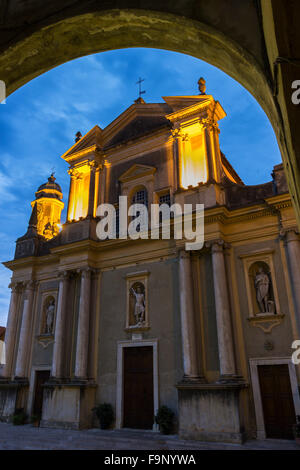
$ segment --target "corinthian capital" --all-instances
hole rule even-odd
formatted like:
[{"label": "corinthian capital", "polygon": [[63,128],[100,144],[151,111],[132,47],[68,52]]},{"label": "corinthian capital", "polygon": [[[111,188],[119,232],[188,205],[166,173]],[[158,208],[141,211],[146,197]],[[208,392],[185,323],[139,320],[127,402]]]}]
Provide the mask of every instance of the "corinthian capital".
[{"label": "corinthian capital", "polygon": [[216,120],[209,117],[207,118],[203,118],[201,121],[202,126],[210,130],[215,130],[219,133],[220,132],[218,123]]},{"label": "corinthian capital", "polygon": [[188,140],[188,134],[183,132],[181,128],[178,127],[178,128],[171,129],[171,133],[173,137],[173,138],[177,139],[180,138],[184,140]]},{"label": "corinthian capital", "polygon": [[88,163],[88,164],[91,169],[91,170],[96,171],[100,166],[100,164],[95,160],[90,160]]},{"label": "corinthian capital", "polygon": [[299,232],[298,227],[290,227],[286,228],[281,228],[280,232],[279,233],[279,237],[287,242],[292,241],[298,241],[300,240],[299,236]]},{"label": "corinthian capital", "polygon": [[68,280],[70,276],[70,272],[68,271],[61,271],[59,272],[57,277],[58,277],[60,281],[64,281]]},{"label": "corinthian capital", "polygon": [[38,283],[34,280],[27,280],[29,281],[24,281],[23,285],[24,285],[25,290],[34,290],[37,284]]},{"label": "corinthian capital", "polygon": [[214,240],[210,240],[204,243],[206,247],[211,249],[212,253],[221,252],[223,252],[223,250],[228,249],[230,248],[230,244],[226,242],[222,239],[216,239]]},{"label": "corinthian capital", "polygon": [[19,291],[19,283],[12,281],[9,285],[8,287],[11,289],[12,293],[15,293]]},{"label": "corinthian capital", "polygon": [[93,268],[87,267],[84,267],[77,269],[77,271],[81,276],[81,277],[86,279],[91,277],[95,270]]}]

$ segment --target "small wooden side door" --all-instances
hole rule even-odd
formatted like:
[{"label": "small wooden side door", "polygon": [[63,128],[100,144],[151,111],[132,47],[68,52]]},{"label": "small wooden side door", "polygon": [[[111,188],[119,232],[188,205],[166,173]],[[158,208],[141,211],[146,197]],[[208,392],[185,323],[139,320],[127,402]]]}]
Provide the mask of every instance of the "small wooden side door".
[{"label": "small wooden side door", "polygon": [[266,433],[266,437],[270,438],[287,439],[293,439],[293,426],[296,422],[295,411],[291,387],[289,372],[287,363],[278,365],[258,365],[258,371],[264,418]]},{"label": "small wooden side door", "polygon": [[43,384],[48,380],[50,376],[50,371],[48,370],[44,370],[46,371],[36,371],[35,389],[34,398],[33,410],[33,414],[41,416],[42,412],[43,400]]}]

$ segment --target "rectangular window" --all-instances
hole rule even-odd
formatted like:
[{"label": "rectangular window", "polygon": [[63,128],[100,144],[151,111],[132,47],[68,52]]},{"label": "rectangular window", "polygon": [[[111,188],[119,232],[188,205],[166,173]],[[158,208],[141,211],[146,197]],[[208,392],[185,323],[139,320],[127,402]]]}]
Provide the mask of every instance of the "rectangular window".
[{"label": "rectangular window", "polygon": [[170,208],[171,204],[170,194],[169,192],[164,194],[160,196],[159,197],[159,205],[163,204],[167,204]]}]

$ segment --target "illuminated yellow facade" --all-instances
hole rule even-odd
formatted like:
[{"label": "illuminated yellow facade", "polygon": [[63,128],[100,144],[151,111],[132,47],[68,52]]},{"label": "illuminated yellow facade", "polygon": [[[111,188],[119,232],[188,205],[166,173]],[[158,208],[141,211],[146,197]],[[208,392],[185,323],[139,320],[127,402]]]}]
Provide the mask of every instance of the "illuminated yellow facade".
[{"label": "illuminated yellow facade", "polygon": [[58,235],[58,234],[61,229],[61,213],[64,206],[62,199],[63,195],[60,186],[55,181],[53,174],[48,178],[48,182],[40,186],[38,190],[35,194],[36,198],[31,203],[32,209],[37,204],[37,233],[46,239],[49,240]]},{"label": "illuminated yellow facade", "polygon": [[181,187],[186,189],[191,186],[194,187],[201,183],[205,183],[208,178],[207,157],[207,153],[204,130],[202,130],[197,126],[197,129],[195,129],[196,126],[191,126],[186,129],[188,133],[181,139],[180,146],[179,157],[180,179],[180,183]]},{"label": "illuminated yellow facade", "polygon": [[[225,112],[218,101],[215,101],[211,95],[200,95],[197,97],[193,96],[181,97],[165,97],[165,102],[175,108],[175,112],[171,113],[166,116],[173,126],[172,134],[177,141],[177,148],[179,176],[179,187],[183,189],[193,188],[208,182],[220,182],[222,173],[218,134],[219,134],[218,121],[226,116]],[[180,103],[183,106],[185,101],[187,105],[177,109]]]},{"label": "illuminated yellow facade", "polygon": [[89,189],[90,185],[90,175],[91,169],[88,163],[86,163],[77,168],[72,168],[69,172],[71,177],[70,190],[68,213],[67,220],[70,221],[74,220],[77,221],[84,218],[88,215]]}]

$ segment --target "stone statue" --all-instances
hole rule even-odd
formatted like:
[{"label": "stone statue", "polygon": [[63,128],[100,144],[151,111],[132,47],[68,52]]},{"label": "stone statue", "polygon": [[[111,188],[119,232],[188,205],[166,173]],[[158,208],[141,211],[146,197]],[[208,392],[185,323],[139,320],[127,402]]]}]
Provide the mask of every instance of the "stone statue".
[{"label": "stone statue", "polygon": [[135,316],[136,325],[139,325],[143,323],[145,319],[145,297],[142,291],[142,287],[138,285],[136,289],[136,291],[131,287],[130,291],[135,297],[134,318]]},{"label": "stone statue", "polygon": [[260,313],[269,312],[269,290],[270,280],[268,275],[264,272],[262,267],[259,267],[257,274],[256,274],[254,282],[256,291],[256,295],[257,301],[260,309]]},{"label": "stone statue", "polygon": [[206,93],[206,82],[204,78],[202,76],[200,79],[199,77],[198,84],[199,90],[201,95],[205,95]]},{"label": "stone statue", "polygon": [[48,306],[46,312],[46,334],[52,334],[53,330],[54,319],[55,307],[55,301],[53,300],[52,299]]}]

